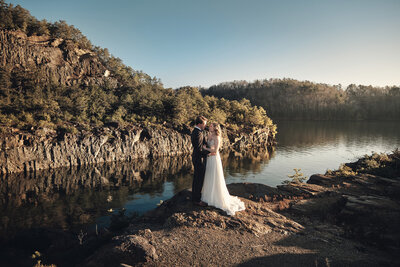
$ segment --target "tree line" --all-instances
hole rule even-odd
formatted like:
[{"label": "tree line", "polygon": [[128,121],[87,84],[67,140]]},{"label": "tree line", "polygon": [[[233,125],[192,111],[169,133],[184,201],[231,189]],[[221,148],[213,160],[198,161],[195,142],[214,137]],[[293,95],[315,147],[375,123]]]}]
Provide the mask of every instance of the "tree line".
[{"label": "tree line", "polygon": [[168,124],[174,127],[181,128],[192,123],[195,117],[201,114],[214,121],[236,130],[263,127],[273,127],[273,123],[262,107],[252,106],[248,100],[232,101],[212,96],[202,96],[198,89],[194,87],[183,87],[175,90],[166,88],[152,79],[141,79],[136,86],[127,86],[115,88],[106,85],[102,86],[92,84],[87,86],[81,85],[68,86],[40,83],[40,76],[23,73],[15,73],[11,77],[4,71],[0,69],[0,124],[23,129],[34,127],[60,128],[70,125],[68,129],[74,129],[75,125],[89,129],[93,127],[100,127],[110,123],[122,126],[129,124]]},{"label": "tree line", "polygon": [[379,87],[351,84],[345,88],[340,85],[331,85],[284,78],[285,79],[271,79],[257,80],[253,82],[241,81],[226,82],[206,88],[201,89],[202,95],[210,95],[218,97],[223,97],[230,100],[239,100],[243,98],[249,99],[252,104],[263,107],[271,118],[276,119],[301,119],[324,120],[398,120],[400,117],[400,86],[394,86]]}]

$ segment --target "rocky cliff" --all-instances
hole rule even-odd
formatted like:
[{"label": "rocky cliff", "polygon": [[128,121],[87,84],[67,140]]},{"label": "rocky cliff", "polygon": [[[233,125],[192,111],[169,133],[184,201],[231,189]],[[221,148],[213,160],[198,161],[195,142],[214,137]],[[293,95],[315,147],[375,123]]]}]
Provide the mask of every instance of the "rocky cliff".
[{"label": "rocky cliff", "polygon": [[[54,130],[40,129],[33,132],[25,132],[15,129],[10,129],[0,137],[0,173],[6,173],[27,172],[60,167],[93,164],[116,161],[129,161],[133,159],[152,157],[171,156],[191,153],[192,148],[189,134],[180,132],[169,128],[158,126],[146,127],[132,126],[121,129],[111,128],[100,128],[91,132],[82,132],[77,134],[65,133],[58,133]],[[251,133],[242,134],[225,132],[223,141],[225,149],[234,149],[240,151],[252,147],[268,146],[274,143],[268,129],[260,129]]]},{"label": "rocky cliff", "polygon": [[[178,155],[191,153],[191,149],[189,129],[178,131],[165,124],[151,127],[128,124],[124,129],[117,126],[100,128],[87,131],[74,131],[62,130],[62,124],[78,126],[76,122],[89,115],[82,111],[68,111],[65,117],[54,115],[76,106],[67,96],[65,99],[50,99],[50,105],[32,104],[30,99],[20,102],[28,105],[23,109],[15,111],[17,107],[5,101],[3,118],[8,124],[0,121],[0,174],[9,173],[27,172],[60,167],[85,165],[116,161],[127,161],[140,158]],[[12,83],[12,87],[24,87],[20,80],[31,80],[38,87],[57,84],[67,87],[74,85],[84,88],[89,84],[106,85],[107,88],[122,88],[122,81],[117,80],[114,73],[106,68],[101,59],[95,52],[81,48],[79,44],[73,41],[47,36],[27,36],[24,32],[16,31],[0,30],[0,70],[7,74],[6,83]],[[271,145],[274,141],[273,136],[268,127],[251,132],[241,133],[232,130],[224,132],[223,147],[242,151],[250,147],[255,147]],[[45,124],[33,123],[43,117],[47,117]],[[74,120],[65,118],[76,112]],[[92,127],[87,119],[85,129]],[[15,94],[24,94],[20,89],[16,89]],[[46,102],[46,96],[42,96],[41,102]],[[109,101],[108,97],[101,101]],[[82,103],[84,109],[88,106]],[[108,111],[111,117],[113,111]],[[54,104],[54,108],[47,107]],[[100,119],[105,120],[103,114]],[[120,97],[117,93],[114,97]],[[14,121],[10,118],[12,114]]]},{"label": "rocky cliff", "polygon": [[18,71],[40,73],[40,77],[44,78],[46,83],[55,83],[69,86],[75,84],[87,84],[92,83],[101,85],[106,83],[117,86],[118,82],[115,78],[110,77],[110,73],[93,52],[89,50],[79,48],[78,44],[70,40],[66,40],[59,38],[55,39],[48,36],[28,36],[24,33],[20,31],[14,31],[0,30],[0,68],[5,68],[11,73]]}]

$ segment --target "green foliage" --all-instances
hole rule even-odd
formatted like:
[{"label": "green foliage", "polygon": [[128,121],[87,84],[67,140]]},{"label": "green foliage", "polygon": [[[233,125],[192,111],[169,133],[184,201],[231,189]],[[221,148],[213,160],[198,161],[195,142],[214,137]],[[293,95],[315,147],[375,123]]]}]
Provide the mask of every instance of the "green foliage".
[{"label": "green foliage", "polygon": [[302,170],[300,169],[294,168],[295,174],[291,175],[288,175],[289,178],[291,178],[291,180],[287,180],[283,181],[283,184],[298,183],[302,183],[308,178],[306,177],[305,177],[303,173],[299,172]]},{"label": "green foliage", "polygon": [[176,90],[165,89],[160,80],[141,71],[137,71],[123,64],[122,60],[111,55],[108,50],[92,45],[89,41],[77,28],[62,21],[51,23],[44,20],[39,21],[26,10],[19,6],[15,7],[0,0],[0,29],[21,31],[29,35],[48,35],[52,38],[59,38],[71,40],[73,45],[93,51],[97,56],[99,60],[118,82],[117,86],[105,83],[101,85],[89,84],[76,84],[72,86],[66,86],[59,84],[56,78],[50,83],[46,82],[46,73],[39,68],[26,69],[9,66],[0,69],[0,124],[19,128],[44,127],[56,129],[60,132],[69,133],[77,133],[79,129],[89,129],[94,126],[98,127],[107,124],[116,126],[122,126],[129,123],[154,124],[163,124],[167,122],[178,129],[193,122],[198,115],[204,115],[211,121],[217,122],[238,130],[245,128],[250,129],[261,127],[269,127],[272,133],[276,132],[276,127],[263,108],[251,105],[249,100],[232,101],[212,96],[203,97],[197,87],[183,87]]},{"label": "green foliage", "polygon": [[357,172],[355,171],[350,167],[344,164],[341,164],[338,170],[334,172],[333,173],[333,174],[346,177],[351,176],[357,175]]},{"label": "green foliage", "polygon": [[[175,90],[166,89],[157,81],[139,73],[132,76],[132,80],[136,86],[125,86],[114,88],[104,85],[77,85],[68,87],[57,84],[46,84],[42,82],[41,73],[35,70],[28,71],[15,70],[11,73],[3,69],[0,73],[0,83],[4,84],[1,91],[0,104],[0,124],[22,128],[29,126],[57,128],[57,125],[74,124],[88,125],[101,126],[105,123],[115,122],[121,125],[128,123],[140,123],[153,124],[169,122],[176,126],[190,124],[199,113],[205,116],[210,120],[221,123],[236,129],[258,127],[269,127],[274,135],[276,128],[271,119],[267,117],[264,108],[252,106],[248,100],[231,101],[210,96],[203,97],[197,88],[191,87],[186,87]],[[134,78],[143,75],[140,80]]]},{"label": "green foliage", "polygon": [[355,162],[341,165],[338,170],[333,171],[331,170],[327,170],[326,175],[335,175],[347,177],[361,174],[365,173],[391,178],[396,178],[400,177],[400,150],[398,148],[390,154],[382,153],[372,153],[372,155],[366,155]]},{"label": "green foliage", "polygon": [[[318,84],[307,81],[299,81],[285,78],[281,79],[257,80],[253,82],[241,81],[228,82],[212,86],[210,88],[201,90],[203,95],[210,95],[218,97],[224,97],[231,100],[249,99],[253,105],[261,106],[268,111],[268,115],[274,118],[293,119],[343,120],[353,120],[357,119],[372,120],[386,119],[398,120],[400,117],[400,87],[396,86],[388,87],[376,87],[350,84],[345,91],[340,84],[336,85]],[[252,122],[258,122],[257,115],[254,115]]]}]

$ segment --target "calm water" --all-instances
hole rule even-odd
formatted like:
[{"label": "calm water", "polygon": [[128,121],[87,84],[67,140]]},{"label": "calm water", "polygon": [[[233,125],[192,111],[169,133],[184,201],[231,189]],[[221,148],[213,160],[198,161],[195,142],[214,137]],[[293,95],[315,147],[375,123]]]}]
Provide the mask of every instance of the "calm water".
[{"label": "calm water", "polygon": [[302,173],[308,177],[313,174],[320,173],[324,173],[329,169],[336,169],[343,163],[354,161],[358,158],[373,152],[384,153],[389,153],[395,149],[400,147],[400,122],[318,122],[308,121],[304,122],[298,121],[283,121],[278,123],[278,133],[277,138],[278,144],[270,160],[262,163],[258,171],[255,172],[251,171],[242,173],[233,168],[226,166],[226,173],[227,183],[246,181],[266,184],[271,186],[275,186],[281,184],[283,180],[288,179],[286,175],[294,174],[293,168],[300,168]]},{"label": "calm water", "polygon": [[[126,163],[117,163],[43,171],[25,176],[21,174],[1,177],[0,192],[0,237],[11,237],[24,231],[37,228],[75,230],[94,228],[96,224],[102,228],[108,225],[110,215],[125,207],[128,214],[135,212],[140,214],[155,207],[162,200],[168,199],[181,190],[191,186],[192,170],[190,157],[176,157],[151,160],[143,160]],[[275,186],[280,184],[294,173],[293,168],[300,168],[306,177],[316,173],[324,173],[328,169],[337,169],[341,163],[349,162],[372,152],[390,152],[400,146],[400,124],[396,122],[286,122],[278,122],[278,145],[271,151],[264,150],[250,151],[246,153],[232,153],[222,155],[227,183],[242,182],[254,182]]]}]

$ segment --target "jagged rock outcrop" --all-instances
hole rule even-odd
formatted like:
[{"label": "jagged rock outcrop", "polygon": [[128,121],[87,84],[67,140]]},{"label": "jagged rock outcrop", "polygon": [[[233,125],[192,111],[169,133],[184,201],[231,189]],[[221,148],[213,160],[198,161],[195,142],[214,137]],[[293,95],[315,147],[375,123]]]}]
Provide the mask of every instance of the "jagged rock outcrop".
[{"label": "jagged rock outcrop", "polygon": [[69,166],[92,164],[116,161],[128,161],[137,158],[143,158],[151,156],[171,156],[190,152],[190,139],[188,135],[183,135],[175,131],[167,129],[147,128],[142,128],[136,127],[123,130],[112,130],[105,128],[101,133],[58,134],[51,132],[41,136],[27,133],[21,133],[10,135],[0,138],[0,161],[2,173],[28,171],[40,170],[50,168],[55,168]]},{"label": "jagged rock outcrop", "polygon": [[0,68],[5,68],[11,73],[15,71],[29,71],[33,73],[41,73],[40,77],[44,78],[46,83],[57,83],[68,86],[76,84],[89,84],[91,83],[101,85],[105,83],[112,86],[117,87],[118,83],[117,79],[109,76],[109,72],[92,51],[79,48],[78,45],[71,40],[55,39],[48,36],[28,36],[24,33],[20,31],[14,31],[0,30]]},{"label": "jagged rock outcrop", "polygon": [[[345,177],[328,175],[312,175],[307,183],[314,184],[323,184],[325,187],[330,186],[332,191],[336,193],[339,197],[337,203],[332,203],[332,207],[336,206],[335,216],[338,222],[342,224],[346,230],[346,234],[349,236],[376,243],[384,247],[400,247],[400,230],[398,226],[400,223],[400,178],[388,178],[370,174],[359,174],[352,176]],[[323,205],[324,200],[315,200],[319,202],[319,211],[323,211]],[[298,203],[299,207],[308,203]]]},{"label": "jagged rock outcrop", "polygon": [[[50,130],[41,129],[33,133],[29,133],[16,130],[12,133],[4,134],[0,137],[0,173],[6,173],[25,172],[69,166],[75,166],[116,161],[129,161],[134,159],[150,157],[171,156],[183,154],[190,154],[192,150],[190,135],[166,127],[136,127],[132,126],[121,129],[102,128],[94,132],[82,132],[78,134],[60,133]],[[224,148],[233,148],[244,149],[250,146],[255,147],[262,146],[266,147],[271,141],[272,137],[260,130],[245,136],[238,141],[243,143],[243,139],[247,140],[246,146],[239,145],[235,142],[230,142],[228,138],[224,138]]]},{"label": "jagged rock outcrop", "polygon": [[238,151],[256,146],[262,146],[273,145],[273,140],[270,136],[270,130],[267,128],[262,128],[264,129],[259,129],[253,132],[246,134],[235,132],[228,132],[225,134],[228,138],[224,138],[224,146],[230,146],[230,145]]},{"label": "jagged rock outcrop", "polygon": [[284,211],[290,214],[315,218],[342,226],[347,236],[372,243],[376,243],[383,247],[400,248],[400,231],[398,227],[400,223],[400,204],[399,200],[400,182],[399,178],[387,178],[369,174],[359,174],[352,176],[328,175],[312,175],[307,183],[292,183],[274,188],[265,185],[248,183],[228,185],[230,193],[242,197],[259,202],[276,211]]},{"label": "jagged rock outcrop", "polygon": [[163,223],[163,227],[168,228],[172,228],[181,226],[196,227],[201,227],[225,229],[235,229],[239,231],[243,231],[250,232],[256,235],[263,235],[272,231],[276,231],[284,234],[297,232],[303,229],[303,226],[287,218],[260,204],[246,199],[241,200],[245,202],[246,208],[246,212],[238,212],[233,216],[224,216],[225,212],[216,209],[212,207],[201,209],[193,209],[193,204],[189,201],[191,194],[191,190],[184,190],[175,195],[174,197],[165,202],[157,209],[147,212],[142,219],[145,221],[157,221]]}]

